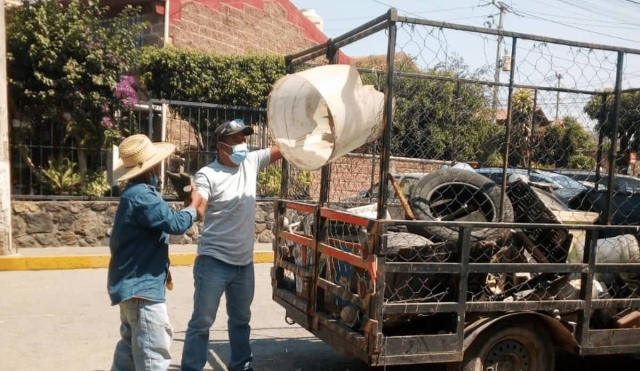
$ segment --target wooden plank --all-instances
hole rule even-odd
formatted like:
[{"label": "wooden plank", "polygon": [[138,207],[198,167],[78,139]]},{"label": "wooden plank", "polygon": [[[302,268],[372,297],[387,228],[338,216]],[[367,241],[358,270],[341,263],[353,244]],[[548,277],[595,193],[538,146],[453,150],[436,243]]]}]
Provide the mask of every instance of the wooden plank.
[{"label": "wooden plank", "polygon": [[587,268],[586,264],[547,263],[546,263],[469,263],[469,273],[518,273],[522,272],[541,273],[582,273]]},{"label": "wooden plank", "polygon": [[385,347],[382,351],[385,356],[399,356],[436,353],[450,352],[462,347],[459,341],[457,334],[445,334],[441,335],[427,335],[405,336],[388,336],[383,339]]},{"label": "wooden plank", "polygon": [[296,275],[300,277],[307,278],[312,278],[313,276],[313,272],[302,267],[296,265],[290,262],[281,260],[277,260],[276,265],[290,271]]},{"label": "wooden plank", "polygon": [[562,311],[569,311],[581,309],[585,306],[584,302],[579,300],[551,300],[547,301],[528,301],[506,302],[475,302],[467,303],[467,312],[482,312],[505,311],[552,311],[555,309]]},{"label": "wooden plank", "polygon": [[595,268],[595,272],[602,273],[640,273],[640,263],[596,263]]},{"label": "wooden plank", "polygon": [[281,238],[301,245],[311,247],[309,248],[314,248],[315,246],[315,240],[304,235],[300,234],[292,233],[284,231],[280,231],[278,235]]},{"label": "wooden plank", "polygon": [[397,366],[404,365],[427,364],[438,363],[457,362],[461,362],[463,358],[462,353],[453,351],[455,352],[444,352],[424,354],[403,355],[393,356],[380,355],[379,360],[374,366]]},{"label": "wooden plank", "polygon": [[593,299],[590,306],[594,309],[613,308],[640,308],[640,298],[627,299],[617,298],[612,299]]},{"label": "wooden plank", "polygon": [[580,349],[580,355],[586,355],[584,356],[595,355],[601,355],[624,354],[636,354],[640,353],[640,342],[639,344],[629,345],[612,346],[606,347],[585,347]]},{"label": "wooden plank", "polygon": [[334,283],[322,278],[318,277],[316,282],[317,286],[325,290],[331,294],[340,297],[341,299],[349,301],[353,305],[363,310],[368,310],[368,307],[365,307],[362,299],[358,295],[354,294],[340,286]]},{"label": "wooden plank", "polygon": [[[506,302],[489,302],[485,301],[479,302],[467,302],[466,307],[466,312],[483,312],[506,311],[551,311],[555,309],[562,311],[568,311],[582,309],[584,306],[584,302],[579,300],[550,300],[548,301],[528,301]],[[384,314],[424,313],[456,312],[459,304],[454,302],[426,303],[413,303],[389,302],[384,305],[383,310]]]},{"label": "wooden plank", "polygon": [[364,250],[364,248],[361,244],[354,242],[345,241],[340,239],[334,238],[328,238],[327,240],[327,244],[336,247],[342,247],[350,249],[353,253],[360,256]]},{"label": "wooden plank", "polygon": [[291,201],[285,201],[284,204],[285,208],[293,210],[295,210],[308,213],[313,213],[316,206],[314,205]]},{"label": "wooden plank", "polygon": [[629,345],[640,346],[640,329],[635,328],[631,329],[617,329],[595,330],[589,330],[589,339],[587,348],[596,347],[626,346]]},{"label": "wooden plank", "polygon": [[319,243],[317,248],[320,252],[332,257],[348,263],[354,266],[365,269],[369,269],[369,264],[363,260],[360,256],[344,251],[338,249],[332,246],[323,243]]},{"label": "wooden plank", "polygon": [[369,358],[367,350],[367,337],[349,328],[340,322],[329,318],[325,315],[320,313],[315,313],[314,320],[317,320],[318,326],[317,330],[314,334],[344,354],[355,356],[364,359],[368,364]]},{"label": "wooden plank", "polygon": [[446,263],[424,262],[385,262],[385,272],[388,273],[460,273],[461,269],[460,263]]},{"label": "wooden plank", "polygon": [[307,313],[309,309],[308,301],[301,298],[293,293],[283,289],[278,288],[273,291],[273,299],[279,298],[286,303],[293,307],[306,313]]},{"label": "wooden plank", "polygon": [[338,211],[322,207],[320,211],[320,216],[338,221],[341,221],[347,223],[365,227],[368,227],[372,220],[363,217],[348,213]]},{"label": "wooden plank", "polygon": [[451,302],[443,303],[398,303],[388,302],[383,307],[382,314],[394,314],[417,313],[428,313],[457,312],[459,307],[458,303]]},{"label": "wooden plank", "polygon": [[281,298],[274,295],[273,300],[280,305],[285,309],[286,316],[293,320],[297,324],[310,331],[310,322],[308,319],[308,317],[303,310],[301,310]]}]

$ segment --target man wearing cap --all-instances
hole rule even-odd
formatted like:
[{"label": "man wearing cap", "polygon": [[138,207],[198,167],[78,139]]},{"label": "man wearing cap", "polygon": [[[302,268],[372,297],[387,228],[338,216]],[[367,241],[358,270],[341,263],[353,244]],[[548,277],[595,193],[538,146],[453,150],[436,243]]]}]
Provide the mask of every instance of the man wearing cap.
[{"label": "man wearing cap", "polygon": [[165,370],[169,367],[171,358],[170,349],[172,331],[165,302],[165,285],[167,281],[169,264],[168,251],[168,234],[183,234],[191,227],[198,215],[204,211],[204,203],[194,190],[189,204],[181,211],[172,210],[156,189],[162,161],[174,151],[175,145],[168,143],[152,143],[146,135],[138,134],[124,139],[119,147],[120,160],[115,171],[119,176],[117,182],[127,182],[116,212],[110,242],[111,257],[108,272],[108,291],[112,305],[119,305],[121,324],[120,328],[121,338],[115,347],[112,370]]},{"label": "man wearing cap", "polygon": [[194,264],[194,308],[186,333],[181,366],[182,371],[202,370],[206,362],[210,328],[215,320],[221,297],[225,294],[228,318],[228,330],[231,352],[230,362],[227,367],[228,371],[251,370],[251,362],[253,357],[250,346],[250,308],[254,295],[255,280],[253,261],[257,178],[260,170],[283,157],[277,147],[248,152],[245,136],[253,134],[253,129],[240,120],[233,120],[218,126],[214,133],[216,139],[217,159],[197,172],[194,179],[198,193],[208,202],[198,246],[198,255]]}]

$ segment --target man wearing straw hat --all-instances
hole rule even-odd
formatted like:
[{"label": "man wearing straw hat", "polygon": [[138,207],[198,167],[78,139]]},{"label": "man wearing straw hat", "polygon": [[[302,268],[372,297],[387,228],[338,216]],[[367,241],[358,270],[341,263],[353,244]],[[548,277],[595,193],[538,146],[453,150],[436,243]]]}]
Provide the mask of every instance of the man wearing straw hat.
[{"label": "man wearing straw hat", "polygon": [[[172,331],[165,302],[165,286],[167,282],[169,265],[168,250],[168,234],[183,234],[191,227],[197,217],[197,209],[202,200],[194,190],[189,204],[181,211],[172,210],[157,190],[162,161],[174,152],[175,146],[169,143],[152,143],[146,135],[138,134],[124,139],[119,147],[120,160],[115,171],[119,176],[117,182],[128,182],[121,196],[115,217],[110,243],[111,257],[108,272],[108,290],[112,305],[120,305],[121,337],[115,348],[112,370],[167,370],[171,360],[170,349]],[[201,206],[200,213],[205,209]]]},{"label": "man wearing straw hat", "polygon": [[246,136],[254,133],[253,129],[245,125],[242,120],[237,119],[218,126],[214,132],[218,156],[215,161],[199,170],[194,178],[198,193],[208,202],[198,246],[198,255],[194,264],[194,308],[185,337],[181,366],[182,370],[202,370],[206,362],[210,327],[214,324],[221,297],[225,293],[231,355],[227,370],[251,370],[252,353],[250,346],[250,306],[253,300],[255,283],[253,260],[255,232],[256,192],[258,172],[282,157],[277,147],[248,152],[246,141]]}]

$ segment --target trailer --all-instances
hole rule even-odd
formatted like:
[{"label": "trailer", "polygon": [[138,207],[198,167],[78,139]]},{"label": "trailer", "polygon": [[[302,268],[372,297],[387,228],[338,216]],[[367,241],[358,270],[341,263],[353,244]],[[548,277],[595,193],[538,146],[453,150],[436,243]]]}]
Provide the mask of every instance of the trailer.
[{"label": "trailer", "polygon": [[[640,353],[640,256],[637,223],[624,218],[640,196],[630,192],[619,205],[614,203],[616,174],[630,163],[621,164],[622,143],[627,136],[622,100],[639,89],[623,89],[625,61],[640,60],[640,50],[579,42],[402,16],[392,10],[335,39],[285,58],[289,74],[321,63],[335,63],[341,48],[377,34],[388,37],[387,55],[367,60],[359,67],[362,78],[384,93],[384,132],[378,140],[315,171],[317,186],[305,200],[287,195],[297,169],[283,160],[282,197],[275,202],[276,235],[272,273],[273,300],[286,309],[286,321],[304,328],[346,356],[357,357],[371,366],[446,363],[452,369],[553,371],[557,349],[581,356]],[[593,173],[608,176],[609,187],[579,190],[570,206],[553,196],[557,190],[508,173],[510,167],[532,168],[535,162],[557,165],[574,151],[565,142],[538,149],[560,124],[560,119],[550,120],[543,111],[564,109],[563,131],[571,116],[594,121],[599,133]],[[470,42],[487,43],[497,38],[498,48],[510,44],[509,58],[498,57],[488,72],[468,73],[452,60],[451,53]],[[467,162],[479,167],[497,153],[505,173],[500,184],[471,170],[441,165]],[[399,201],[389,202],[389,191],[397,172],[426,173],[409,192],[395,187]],[[379,188],[374,204],[350,205],[344,200],[375,183]],[[481,126],[486,125],[498,134],[486,137],[497,141],[473,145],[467,135]],[[546,78],[558,69],[575,81],[560,86]],[[470,96],[485,97],[484,104],[470,102]],[[500,74],[508,74],[508,81],[500,82]],[[596,112],[587,117],[585,106]]]}]

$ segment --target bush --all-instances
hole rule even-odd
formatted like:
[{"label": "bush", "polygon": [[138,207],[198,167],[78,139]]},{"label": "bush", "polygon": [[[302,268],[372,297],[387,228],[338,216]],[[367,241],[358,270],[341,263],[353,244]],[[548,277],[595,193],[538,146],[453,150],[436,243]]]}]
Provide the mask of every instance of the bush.
[{"label": "bush", "polygon": [[[259,174],[258,183],[258,190],[260,196],[267,197],[279,197],[281,190],[282,169],[281,166],[275,165],[269,167]],[[309,188],[311,185],[314,177],[310,171],[299,171],[293,170],[290,175],[289,186],[289,197],[304,199],[309,197]]]},{"label": "bush", "polygon": [[250,54],[241,56],[233,55],[222,55],[172,48],[147,47],[143,49],[140,67],[141,78],[152,96],[174,100],[196,102],[210,102],[225,105],[234,105],[252,107],[265,107],[268,96],[275,81],[285,74],[285,66],[284,57],[277,55]]},{"label": "bush", "polygon": [[596,165],[596,161],[594,158],[580,154],[569,156],[568,163],[568,168],[575,169],[588,169],[586,170],[594,169]]}]

